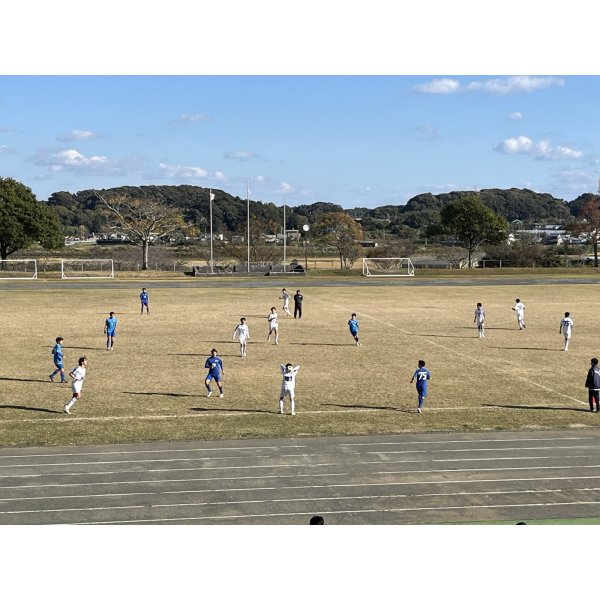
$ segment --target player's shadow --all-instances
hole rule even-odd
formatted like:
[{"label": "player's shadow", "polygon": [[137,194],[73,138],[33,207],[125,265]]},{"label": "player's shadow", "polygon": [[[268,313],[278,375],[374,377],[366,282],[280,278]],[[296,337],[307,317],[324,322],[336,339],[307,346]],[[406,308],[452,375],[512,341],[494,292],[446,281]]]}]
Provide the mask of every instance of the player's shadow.
[{"label": "player's shadow", "polygon": [[13,409],[29,411],[37,412],[54,413],[61,413],[64,411],[42,408],[38,408],[19,405],[0,405],[0,409]]},{"label": "player's shadow", "polygon": [[308,342],[291,342],[287,345],[291,345],[314,346],[355,346],[355,343],[352,342],[348,343],[330,343]]},{"label": "player's shadow", "polygon": [[152,396],[175,397],[194,397],[198,398],[199,394],[187,394],[167,392],[139,392],[125,391],[121,394],[131,395]]},{"label": "player's shadow", "polygon": [[543,406],[537,405],[532,406],[516,405],[487,404],[482,404],[483,407],[502,408],[524,410],[534,410],[557,411],[562,411],[585,412],[591,412],[588,408],[560,407]]},{"label": "player's shadow", "polygon": [[471,336],[455,335],[433,334],[412,334],[421,337],[425,337],[446,338],[456,338],[471,339],[475,339],[476,336],[472,335]]},{"label": "player's shadow", "polygon": [[559,348],[554,348],[548,349],[550,348],[528,347],[515,347],[493,346],[488,346],[491,348],[495,348],[505,350],[529,350],[533,351],[554,352],[563,352],[565,351]]},{"label": "player's shadow", "polygon": [[[518,330],[517,328],[511,327],[488,327],[486,324],[485,329],[486,330]],[[474,324],[471,326],[457,326],[456,329],[463,329],[476,330],[476,325]]]},{"label": "player's shadow", "polygon": [[229,413],[233,412],[248,413],[256,413],[275,414],[275,411],[271,410],[261,409],[253,409],[231,408],[219,408],[197,407],[193,407],[189,410],[196,412],[224,412]]},{"label": "player's shadow", "polygon": [[[201,357],[206,358],[210,357],[210,353],[203,352],[205,353],[170,353],[166,355],[171,356],[182,356]],[[219,353],[218,356],[221,357],[239,357],[239,354],[235,354]]]},{"label": "player's shadow", "polygon": [[333,406],[341,408],[371,409],[374,410],[390,410],[404,412],[413,412],[406,409],[404,409],[388,406],[365,405],[363,404],[346,404],[326,403],[322,403],[321,406]]},{"label": "player's shadow", "polygon": [[1,382],[2,381],[16,381],[23,382],[48,383],[50,379],[32,379],[26,378],[4,377],[0,377]]}]

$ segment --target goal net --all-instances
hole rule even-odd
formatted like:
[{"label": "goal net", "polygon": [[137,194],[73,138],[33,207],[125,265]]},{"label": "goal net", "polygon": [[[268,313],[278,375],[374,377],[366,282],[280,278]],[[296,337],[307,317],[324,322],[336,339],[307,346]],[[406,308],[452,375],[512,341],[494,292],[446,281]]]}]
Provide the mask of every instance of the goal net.
[{"label": "goal net", "polygon": [[113,259],[61,259],[61,279],[100,278],[114,278],[114,266]]},{"label": "goal net", "polygon": [[363,258],[363,275],[369,277],[393,277],[414,276],[414,266],[410,258]]},{"label": "goal net", "polygon": [[0,279],[37,279],[38,272],[36,259],[9,259],[5,260],[0,260]]}]

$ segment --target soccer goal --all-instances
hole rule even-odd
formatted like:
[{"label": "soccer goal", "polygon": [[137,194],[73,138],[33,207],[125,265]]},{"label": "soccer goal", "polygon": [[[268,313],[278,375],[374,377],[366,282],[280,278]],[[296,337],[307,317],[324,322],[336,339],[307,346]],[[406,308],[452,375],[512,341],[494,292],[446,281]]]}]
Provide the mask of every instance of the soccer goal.
[{"label": "soccer goal", "polygon": [[414,266],[410,258],[363,258],[363,268],[362,275],[369,277],[397,277],[414,276]]},{"label": "soccer goal", "polygon": [[61,279],[104,278],[114,278],[114,264],[113,259],[61,259]]},{"label": "soccer goal", "polygon": [[38,274],[37,267],[37,259],[7,259],[5,260],[0,260],[0,279],[37,279]]}]

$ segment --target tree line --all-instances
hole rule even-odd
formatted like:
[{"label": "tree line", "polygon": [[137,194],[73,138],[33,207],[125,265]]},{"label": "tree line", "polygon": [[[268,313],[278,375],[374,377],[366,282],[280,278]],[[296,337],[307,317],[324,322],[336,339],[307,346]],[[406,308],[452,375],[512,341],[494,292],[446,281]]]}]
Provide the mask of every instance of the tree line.
[{"label": "tree line", "polygon": [[[286,230],[299,230],[308,223],[314,240],[335,248],[342,268],[351,266],[361,253],[360,241],[368,234],[382,230],[398,237],[425,236],[453,236],[467,252],[470,266],[473,252],[483,244],[493,245],[505,240],[510,221],[517,219],[525,223],[555,221],[568,222],[572,232],[588,233],[597,256],[596,216],[600,224],[600,196],[586,193],[570,203],[528,190],[493,190],[474,192],[453,192],[446,194],[421,194],[411,199],[406,205],[348,209],[332,203],[320,202],[287,208]],[[53,193],[47,202],[38,202],[31,190],[23,184],[9,178],[0,179],[0,258],[5,259],[12,253],[36,242],[49,249],[61,247],[64,234],[121,232],[142,249],[143,268],[147,268],[149,244],[163,237],[179,234],[184,237],[196,237],[209,231],[210,190],[197,186],[128,186],[99,190],[86,190],[72,194],[64,191]],[[226,243],[236,235],[247,236],[247,200],[220,190],[212,190],[213,234],[223,234]],[[283,206],[249,200],[251,217],[250,239],[256,257],[262,233],[280,233],[283,228]],[[237,256],[232,243],[227,251],[240,261],[248,260],[245,252]]]}]

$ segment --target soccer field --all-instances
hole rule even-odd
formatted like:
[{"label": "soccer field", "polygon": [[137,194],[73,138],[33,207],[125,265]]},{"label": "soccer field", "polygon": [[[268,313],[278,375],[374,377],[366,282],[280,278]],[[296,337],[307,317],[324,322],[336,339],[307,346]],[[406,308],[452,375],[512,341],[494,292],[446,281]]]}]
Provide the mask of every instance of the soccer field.
[{"label": "soccer field", "polygon": [[[304,309],[303,319],[285,318],[279,298],[280,287],[181,287],[173,289],[143,283],[124,290],[108,283],[102,289],[48,288],[25,290],[0,289],[4,318],[3,360],[0,369],[0,442],[1,446],[122,442],[142,440],[393,433],[412,431],[581,427],[600,425],[600,414],[589,414],[584,381],[591,357],[598,355],[599,321],[593,310],[597,288],[591,284],[489,285],[362,285],[359,279],[355,286],[323,287],[303,281]],[[70,394],[70,385],[49,382],[48,375],[53,369],[50,351],[56,336],[63,336],[67,371],[75,367],[78,357],[86,354],[89,364],[82,397],[69,416],[61,411]],[[296,384],[297,416],[276,415],[281,378],[279,364],[288,362],[301,365]],[[225,398],[206,398],[204,362],[213,347],[217,348],[225,366]],[[423,414],[418,415],[415,386],[408,383],[419,359],[425,359],[432,378]],[[231,336],[241,316],[247,317],[251,335],[246,358],[239,357],[239,344]],[[114,311],[120,323],[114,351],[106,352],[103,325],[109,311]],[[569,352],[563,352],[559,324],[566,309],[571,312],[575,325]],[[277,306],[280,324],[280,345],[266,342],[269,307]],[[486,339],[479,339],[472,319],[477,301],[486,309]],[[358,314],[362,346],[356,347],[346,325],[352,311]],[[519,331],[512,307],[518,296],[526,306],[526,330]],[[142,284],[149,288],[152,315],[140,315],[138,295]]]}]

